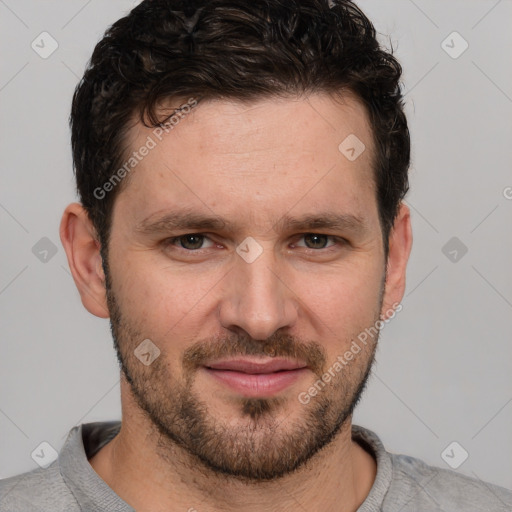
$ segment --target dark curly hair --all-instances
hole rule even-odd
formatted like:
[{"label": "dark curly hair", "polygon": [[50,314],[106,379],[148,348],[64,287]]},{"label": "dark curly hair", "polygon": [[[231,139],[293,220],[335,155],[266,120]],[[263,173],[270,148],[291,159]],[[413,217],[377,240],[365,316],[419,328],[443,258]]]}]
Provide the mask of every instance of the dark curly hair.
[{"label": "dark curly hair", "polygon": [[107,30],[103,38],[96,46],[84,75],[74,93],[70,118],[73,158],[79,197],[95,228],[105,259],[109,238],[113,202],[126,183],[122,183],[100,199],[95,191],[110,180],[129,152],[126,135],[136,119],[150,127],[156,127],[165,121],[157,107],[163,100],[181,98],[256,100],[271,97],[288,97],[317,92],[336,93],[349,90],[365,105],[373,131],[375,152],[373,161],[379,214],[386,256],[388,251],[388,238],[400,204],[408,189],[408,170],[410,158],[410,140],[400,86],[401,66],[391,53],[379,47],[373,25],[355,4],[348,0],[145,0]]}]

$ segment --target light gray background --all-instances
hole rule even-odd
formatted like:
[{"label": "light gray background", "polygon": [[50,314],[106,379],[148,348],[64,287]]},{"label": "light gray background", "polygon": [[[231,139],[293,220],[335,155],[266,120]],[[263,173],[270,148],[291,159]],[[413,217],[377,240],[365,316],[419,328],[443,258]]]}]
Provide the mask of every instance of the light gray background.
[{"label": "light gray background", "polygon": [[[412,209],[414,241],[402,311],[383,329],[374,373],[353,421],[378,432],[388,450],[418,457],[431,464],[448,468],[440,453],[455,440],[470,454],[457,471],[512,489],[512,344],[510,322],[512,310],[512,199],[512,146],[512,1],[458,1],[366,0],[359,2],[386,41],[391,41],[402,64],[413,147],[411,190],[406,201]],[[84,0],[48,1],[0,0],[0,40],[2,49],[0,78],[1,160],[0,222],[2,231],[2,261],[0,277],[1,336],[0,381],[0,478],[37,467],[30,454],[44,440],[59,450],[70,428],[77,423],[120,418],[119,375],[107,321],[92,316],[81,306],[58,235],[59,220],[66,205],[75,199],[67,119],[73,90],[94,47],[106,28],[134,5],[135,1]],[[46,60],[31,49],[31,42],[45,30],[57,40],[60,47]],[[455,60],[440,45],[455,30],[469,43],[469,48]],[[33,245],[47,236],[59,249],[45,264],[32,253]],[[467,254],[454,263],[441,250],[454,235],[468,248]],[[460,49],[460,40],[446,43]]]}]

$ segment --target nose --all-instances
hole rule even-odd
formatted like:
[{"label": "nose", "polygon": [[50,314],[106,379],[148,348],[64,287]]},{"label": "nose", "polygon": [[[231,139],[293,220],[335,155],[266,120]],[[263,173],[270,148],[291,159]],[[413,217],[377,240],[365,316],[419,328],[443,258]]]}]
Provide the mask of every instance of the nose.
[{"label": "nose", "polygon": [[283,262],[277,261],[273,252],[270,248],[266,248],[256,260],[249,263],[237,255],[232,271],[226,276],[220,308],[220,321],[224,328],[234,331],[242,329],[254,340],[266,340],[279,329],[289,329],[296,323],[298,314],[298,302],[297,297],[289,283],[286,283],[283,271]]}]

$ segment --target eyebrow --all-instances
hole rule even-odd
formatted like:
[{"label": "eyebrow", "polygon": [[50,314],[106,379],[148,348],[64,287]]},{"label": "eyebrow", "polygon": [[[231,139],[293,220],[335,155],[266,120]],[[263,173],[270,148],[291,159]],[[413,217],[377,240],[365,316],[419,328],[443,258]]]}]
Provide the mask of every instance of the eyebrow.
[{"label": "eyebrow", "polygon": [[[135,226],[135,231],[142,234],[153,235],[178,230],[209,230],[220,231],[225,230],[240,231],[240,226],[219,216],[205,214],[189,211],[172,211],[159,216],[151,215]],[[320,212],[315,214],[306,214],[295,218],[285,215],[273,223],[272,230],[277,231],[303,231],[325,229],[337,231],[348,231],[354,234],[364,234],[370,229],[364,219],[356,215],[330,212]]]}]

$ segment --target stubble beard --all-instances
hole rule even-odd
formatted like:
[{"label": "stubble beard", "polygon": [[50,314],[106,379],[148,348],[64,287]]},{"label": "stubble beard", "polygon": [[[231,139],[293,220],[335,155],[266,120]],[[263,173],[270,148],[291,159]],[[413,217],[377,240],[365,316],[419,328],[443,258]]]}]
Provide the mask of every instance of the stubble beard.
[{"label": "stubble beard", "polygon": [[[185,378],[181,381],[173,377],[168,368],[165,347],[160,346],[161,354],[149,367],[144,365],[134,356],[134,350],[146,336],[122,314],[107,278],[107,295],[114,346],[121,369],[136,403],[159,436],[156,442],[159,455],[169,464],[175,463],[177,449],[185,452],[187,460],[199,462],[206,473],[244,481],[261,482],[276,479],[296,471],[332,442],[350,418],[365,389],[374,360],[378,336],[366,347],[306,404],[300,404],[299,413],[285,415],[291,399],[299,402],[297,397],[239,398],[236,402],[237,411],[232,417],[225,419],[214,416],[208,404],[209,397],[200,397],[194,389],[195,376],[201,363],[214,356],[250,355],[296,357],[305,359],[315,375],[309,386],[322,377],[327,369],[325,353],[317,342],[299,343],[295,338],[277,333],[265,341],[255,341],[247,337],[232,336],[210,342],[199,342],[185,351],[182,362]],[[233,417],[237,424],[233,426]],[[382,304],[382,293],[379,308]]]}]

